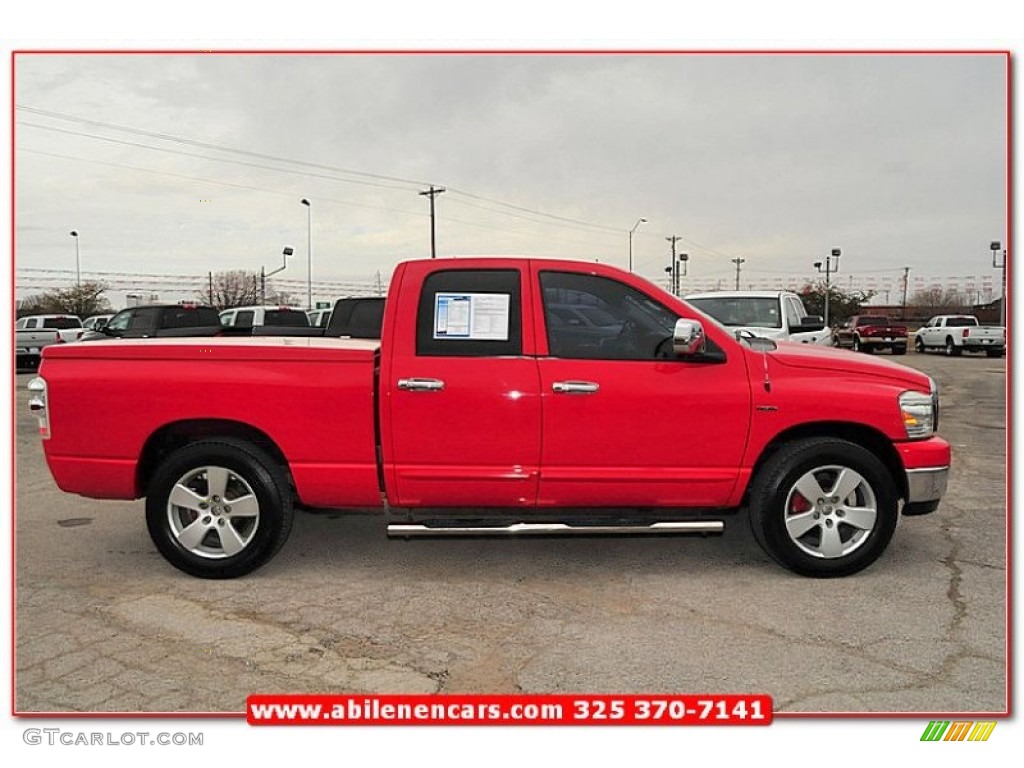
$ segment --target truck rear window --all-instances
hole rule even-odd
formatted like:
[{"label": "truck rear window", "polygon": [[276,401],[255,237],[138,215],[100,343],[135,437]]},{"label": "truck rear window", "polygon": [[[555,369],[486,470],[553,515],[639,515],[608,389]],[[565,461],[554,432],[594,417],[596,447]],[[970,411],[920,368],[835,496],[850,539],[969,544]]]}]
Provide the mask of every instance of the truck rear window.
[{"label": "truck rear window", "polygon": [[79,318],[75,317],[62,317],[58,318],[49,318],[45,319],[42,327],[49,329],[75,329],[82,328],[82,324]]},{"label": "truck rear window", "polygon": [[282,309],[284,310],[266,310],[264,316],[264,325],[291,326],[300,326],[307,327],[310,325],[308,317],[304,311]]}]

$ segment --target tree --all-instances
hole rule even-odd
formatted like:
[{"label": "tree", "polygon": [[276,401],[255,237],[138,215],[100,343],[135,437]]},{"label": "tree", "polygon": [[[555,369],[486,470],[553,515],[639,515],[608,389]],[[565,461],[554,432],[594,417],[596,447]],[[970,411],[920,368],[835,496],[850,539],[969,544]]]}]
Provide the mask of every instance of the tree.
[{"label": "tree", "polygon": [[258,273],[241,270],[213,273],[210,289],[197,293],[197,299],[221,310],[241,306],[255,305],[259,303],[260,291],[260,277]]},{"label": "tree", "polygon": [[[967,307],[971,307],[972,303],[968,297],[955,288],[948,288],[944,290],[939,286],[934,286],[929,289],[915,291],[909,301],[909,305],[928,309],[931,314],[948,314],[954,311],[961,312]],[[941,310],[950,310],[945,313]]]},{"label": "tree", "polygon": [[19,317],[31,314],[73,314],[83,318],[98,314],[105,314],[113,311],[109,302],[102,294],[107,290],[106,284],[95,281],[87,281],[65,289],[56,289],[28,297],[20,303],[17,313]]},{"label": "tree", "polygon": [[[863,306],[876,295],[876,291],[842,291],[835,283],[828,287],[829,305],[829,324],[833,326],[840,324],[850,317],[860,313]],[[814,283],[807,283],[799,292],[808,314],[825,316],[824,308],[826,291],[825,281],[821,280]]]}]

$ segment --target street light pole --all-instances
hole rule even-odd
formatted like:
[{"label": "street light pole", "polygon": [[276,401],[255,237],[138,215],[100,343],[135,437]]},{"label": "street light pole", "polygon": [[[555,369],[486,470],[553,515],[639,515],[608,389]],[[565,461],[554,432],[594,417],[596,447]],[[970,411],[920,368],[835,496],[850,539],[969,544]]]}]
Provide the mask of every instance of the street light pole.
[{"label": "street light pole", "polygon": [[79,244],[79,233],[75,230],[71,230],[70,235],[75,239],[76,261],[76,283],[79,288],[81,284],[80,255]]},{"label": "street light pole", "polygon": [[264,267],[261,265],[261,306],[266,304],[265,292],[266,282],[266,278],[282,271],[287,267],[287,260],[294,252],[291,247],[286,246],[283,250],[283,262],[282,266],[268,273],[266,272]]},{"label": "street light pole", "polygon": [[311,202],[307,199],[303,198],[300,203],[307,207],[307,309],[312,309],[312,290],[311,286],[312,282],[311,241]]},{"label": "street light pole", "polygon": [[1006,323],[1006,258],[1007,252],[1004,248],[1002,251],[1002,264],[997,263],[997,255],[1002,246],[1000,241],[992,241],[990,245],[993,259],[993,268],[1002,270],[1000,309],[1000,325],[1005,327]]},{"label": "street light pole", "polygon": [[678,267],[676,257],[676,242],[681,239],[679,236],[670,236],[665,238],[671,245],[671,254],[670,269],[665,271],[670,271],[671,281],[670,291],[673,295],[678,296]]},{"label": "street light pole", "polygon": [[[832,272],[838,272],[839,258],[841,254],[841,249],[835,247],[826,258],[824,263],[826,279],[826,288],[824,302],[824,318],[825,327],[828,328],[830,320],[830,292],[831,276]],[[815,262],[814,265],[820,274],[821,270],[822,262]],[[832,262],[833,257],[835,260],[835,266],[833,269]]]},{"label": "street light pole", "polygon": [[632,241],[633,235],[641,223],[647,222],[647,218],[639,218],[634,226],[629,232],[629,250],[628,267],[630,272],[633,272],[633,254]]}]

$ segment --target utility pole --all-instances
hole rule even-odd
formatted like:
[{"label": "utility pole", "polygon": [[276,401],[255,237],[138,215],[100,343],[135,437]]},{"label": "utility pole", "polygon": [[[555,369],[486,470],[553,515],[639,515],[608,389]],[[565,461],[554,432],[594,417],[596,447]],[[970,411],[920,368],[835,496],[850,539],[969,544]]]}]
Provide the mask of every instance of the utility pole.
[{"label": "utility pole", "polygon": [[671,256],[670,269],[665,271],[670,272],[671,293],[677,297],[679,293],[679,282],[678,269],[676,255],[676,242],[681,239],[679,236],[671,236],[665,238],[671,245]]},{"label": "utility pole", "polygon": [[420,192],[419,195],[424,196],[429,196],[430,200],[430,214],[431,236],[431,258],[436,258],[435,218],[435,197],[440,194],[446,191],[444,188],[435,188],[432,184],[429,190]]},{"label": "utility pole", "polygon": [[1002,279],[1001,283],[1002,289],[1000,303],[1000,325],[1005,327],[1006,323],[1006,258],[1007,252],[1004,248],[1002,251],[1002,263],[998,265],[997,260],[998,251],[1001,249],[1001,241],[992,241],[990,245],[993,259],[993,268],[1002,270]]},{"label": "utility pole", "polygon": [[736,266],[735,290],[740,290],[740,283],[741,265],[745,263],[745,259],[737,257],[731,260]]},{"label": "utility pole", "polygon": [[906,313],[910,267],[904,267],[903,289],[902,310],[902,319],[906,320]]}]

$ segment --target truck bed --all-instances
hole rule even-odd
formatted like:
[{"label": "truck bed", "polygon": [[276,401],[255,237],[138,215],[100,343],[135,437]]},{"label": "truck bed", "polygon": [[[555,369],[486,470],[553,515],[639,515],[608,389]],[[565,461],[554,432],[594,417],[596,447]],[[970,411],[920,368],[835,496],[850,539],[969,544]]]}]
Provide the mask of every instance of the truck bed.
[{"label": "truck bed", "polygon": [[[53,431],[48,459],[56,481],[63,490],[97,498],[141,497],[146,491],[138,485],[136,466],[160,440],[173,440],[177,421],[187,412],[190,423],[208,422],[211,428],[238,425],[238,429],[269,438],[285,455],[301,502],[313,506],[375,506],[381,504],[376,463],[374,372],[377,342],[318,338],[216,338],[113,340],[104,343],[58,345],[47,349],[40,371],[51,386],[50,407],[53,417],[62,427]],[[89,420],[73,418],[75,412],[90,412]],[[106,425],[101,434],[95,434],[95,424]]]}]

